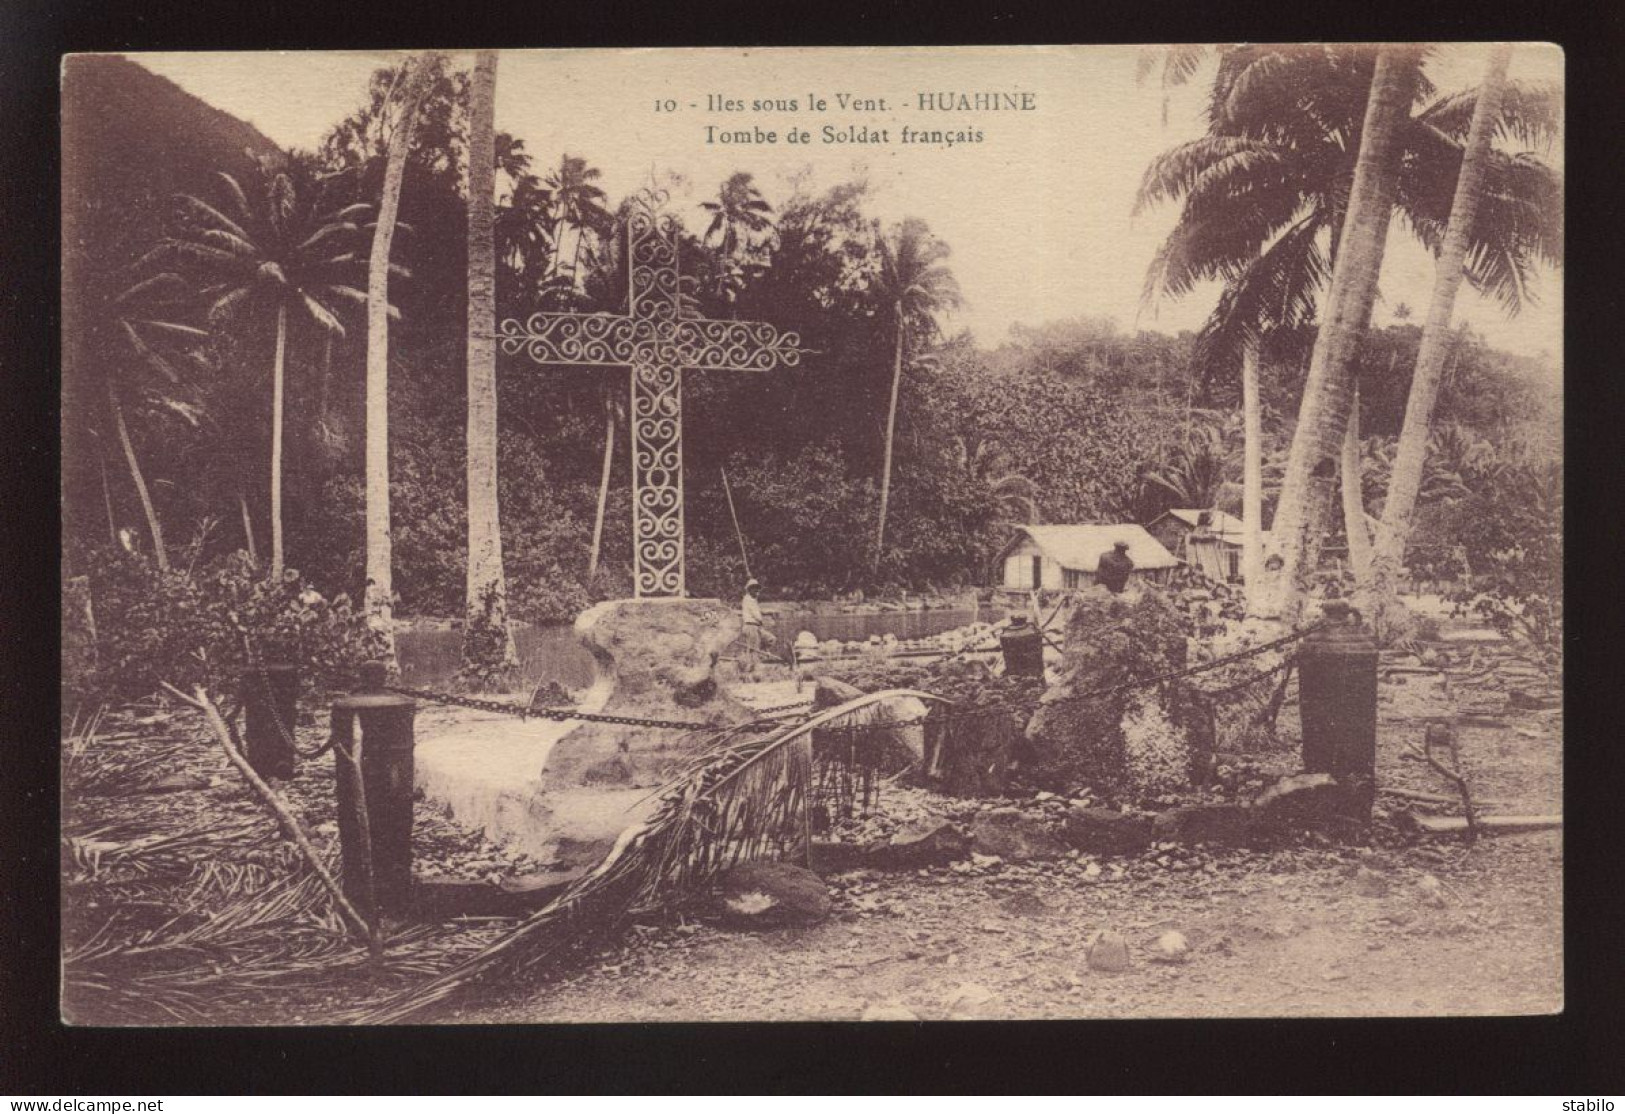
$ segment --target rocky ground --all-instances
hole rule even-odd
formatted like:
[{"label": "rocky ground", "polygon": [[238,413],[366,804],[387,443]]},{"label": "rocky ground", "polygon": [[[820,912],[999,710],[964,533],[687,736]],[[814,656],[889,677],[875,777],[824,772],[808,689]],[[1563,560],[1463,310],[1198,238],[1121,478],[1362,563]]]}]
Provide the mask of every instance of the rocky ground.
[{"label": "rocky ground", "polygon": [[[833,912],[822,923],[754,932],[730,931],[699,917],[637,927],[621,948],[553,984],[523,989],[447,1018],[464,1022],[1300,1016],[1548,1014],[1562,1009],[1562,832],[1492,836],[1470,850],[1454,838],[1405,835],[1401,812],[1450,814],[1452,807],[1383,795],[1372,843],[1347,847],[1313,836],[1290,848],[1262,851],[1158,843],[1125,858],[1077,853],[1049,861],[1012,862],[979,853],[949,865],[903,872],[860,869],[829,875]],[[1423,652],[1438,670],[1414,658],[1389,657],[1381,690],[1379,778],[1384,787],[1442,794],[1451,787],[1405,752],[1431,720],[1455,708],[1460,746],[1474,792],[1495,813],[1544,814],[1561,812],[1562,712],[1510,706],[1509,693],[1537,689],[1540,676],[1493,647],[1460,645]],[[872,839],[926,818],[947,818],[968,827],[996,809],[1050,817],[1069,806],[1058,799],[962,803],[895,786],[884,789],[877,814],[847,828],[851,838]],[[1295,767],[1294,708],[1287,707],[1279,750],[1248,758],[1246,773],[1260,783]],[[1098,943],[1102,934],[1121,934],[1125,949]]]},{"label": "rocky ground", "polygon": [[[491,991],[433,1019],[459,1022],[1495,1014],[1551,1012],[1562,1008],[1562,832],[1496,836],[1469,850],[1452,837],[1406,835],[1400,810],[1450,814],[1453,806],[1384,796],[1374,840],[1367,846],[1340,846],[1318,836],[1270,851],[1158,843],[1122,857],[1073,851],[1051,861],[976,853],[949,864],[907,871],[826,870],[831,912],[817,924],[760,931],[734,931],[702,916],[678,915],[635,926],[621,941],[550,980]],[[118,751],[111,784],[70,799],[64,847],[64,932],[70,951],[104,928],[135,941],[179,915],[181,928],[217,919],[221,901],[236,901],[298,868],[274,824],[189,712],[144,709],[107,716],[94,745]],[[1384,787],[1447,795],[1451,787],[1404,751],[1436,717],[1452,715],[1472,787],[1489,812],[1531,814],[1561,811],[1562,713],[1549,705],[1550,683],[1494,645],[1463,640],[1384,661],[1378,779]],[[387,970],[369,969],[362,950],[328,920],[302,919],[285,935],[322,966],[320,978],[260,989],[235,1004],[198,1002],[209,1021],[320,1023],[347,1007],[398,989],[497,938],[515,921],[489,918],[452,921],[409,933]],[[1052,823],[1071,806],[1061,798],[955,801],[894,783],[883,789],[876,811],[837,832],[848,840],[884,839],[902,826],[946,818],[969,830],[994,812]],[[418,873],[465,881],[515,879],[546,867],[486,841],[420,801],[413,840]],[[280,786],[318,845],[336,849],[330,756]],[[1286,707],[1280,748],[1235,762],[1231,793],[1248,793],[1296,767],[1295,708]],[[269,951],[230,935],[209,955],[218,979]],[[322,727],[312,717],[299,734],[304,747],[322,741]],[[297,977],[298,965],[281,951],[269,958]],[[174,844],[149,840],[191,832]]]}]

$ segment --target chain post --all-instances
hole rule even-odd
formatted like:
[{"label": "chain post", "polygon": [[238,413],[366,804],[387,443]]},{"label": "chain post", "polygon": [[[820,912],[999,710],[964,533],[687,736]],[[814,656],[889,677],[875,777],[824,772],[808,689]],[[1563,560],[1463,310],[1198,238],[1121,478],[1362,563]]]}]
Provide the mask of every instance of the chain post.
[{"label": "chain post", "polygon": [[[411,835],[413,822],[415,700],[384,691],[385,663],[369,663],[361,668],[357,691],[333,701],[332,729],[344,890],[351,901],[366,905],[370,889],[379,913],[401,917],[411,909],[413,892]],[[352,759],[358,729],[362,743],[359,780]],[[365,802],[369,841],[361,829],[358,800]]]}]

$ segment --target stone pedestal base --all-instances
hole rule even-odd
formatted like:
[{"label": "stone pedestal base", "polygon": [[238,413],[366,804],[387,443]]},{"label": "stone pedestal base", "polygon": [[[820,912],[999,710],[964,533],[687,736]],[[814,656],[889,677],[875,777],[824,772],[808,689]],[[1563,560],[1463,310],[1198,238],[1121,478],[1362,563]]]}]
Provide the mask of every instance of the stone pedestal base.
[{"label": "stone pedestal base", "polygon": [[[752,718],[748,710],[721,690],[716,677],[717,662],[725,649],[737,638],[741,630],[737,611],[718,600],[670,599],[606,601],[587,610],[576,621],[575,630],[593,656],[596,670],[593,688],[583,706],[607,714],[693,722],[720,728]],[[611,787],[657,787],[705,742],[674,729],[587,723],[576,728],[554,746],[543,770],[542,785],[551,791],[581,786]]]}]

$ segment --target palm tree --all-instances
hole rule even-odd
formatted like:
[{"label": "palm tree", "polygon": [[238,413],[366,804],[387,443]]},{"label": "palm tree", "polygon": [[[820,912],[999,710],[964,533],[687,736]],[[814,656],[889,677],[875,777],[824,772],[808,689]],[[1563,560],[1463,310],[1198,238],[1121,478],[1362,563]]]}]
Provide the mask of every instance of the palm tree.
[{"label": "palm tree", "polygon": [[487,679],[516,667],[519,661],[507,617],[497,473],[498,442],[495,325],[494,179],[496,166],[494,107],[498,55],[494,50],[477,53],[471,91],[469,148],[467,398],[467,560],[463,668]]},{"label": "palm tree", "polygon": [[[1374,67],[1372,48],[1355,45],[1291,47],[1249,45],[1221,48],[1209,96],[1207,133],[1159,155],[1144,173],[1134,210],[1136,214],[1162,203],[1181,203],[1180,218],[1155,257],[1144,286],[1147,300],[1182,296],[1204,280],[1221,279],[1227,287],[1203,331],[1206,375],[1232,364],[1252,331],[1313,322],[1320,294],[1335,264]],[[1561,258],[1561,177],[1536,157],[1491,151],[1486,160],[1483,215],[1470,234],[1466,275],[1473,285],[1513,311],[1523,303],[1534,263]],[[1409,100],[1396,128],[1398,171],[1392,195],[1405,226],[1435,252],[1441,247],[1453,197],[1441,184],[1455,182],[1477,97],[1475,91],[1439,98],[1423,72],[1408,73]],[[1496,131],[1531,146],[1553,137],[1561,119],[1561,92],[1544,85],[1509,83],[1494,118]],[[1195,69],[1175,67],[1173,81],[1186,80]]]},{"label": "palm tree", "polygon": [[605,420],[605,438],[593,531],[589,554],[588,578],[592,579],[596,575],[600,559],[603,527],[606,513],[610,481],[612,475],[616,428],[625,421],[624,409],[612,387],[607,387],[603,401]]},{"label": "palm tree", "polygon": [[1264,604],[1264,613],[1293,618],[1316,553],[1315,543],[1325,509],[1326,485],[1347,426],[1353,363],[1371,316],[1394,202],[1399,127],[1420,75],[1417,57],[1409,48],[1386,46],[1378,50],[1359,149],[1325,311],[1315,342],[1271,536],[1271,556],[1278,559],[1277,579]]},{"label": "palm tree", "polygon": [[1210,425],[1200,425],[1192,428],[1160,467],[1147,473],[1146,480],[1172,498],[1174,506],[1196,509],[1215,509],[1228,482],[1229,473],[1223,435],[1220,430]]},{"label": "palm tree", "polygon": [[722,184],[717,200],[702,202],[702,208],[713,215],[702,242],[709,246],[715,241],[724,257],[731,258],[750,255],[763,232],[771,228],[771,206],[762,196],[750,173],[741,171],[733,174]]},{"label": "palm tree", "polygon": [[1352,385],[1352,392],[1339,466],[1344,527],[1347,540],[1349,564],[1358,586],[1366,584],[1371,574],[1372,544],[1363,498],[1363,475],[1359,415],[1359,385],[1357,379]]},{"label": "palm tree", "polygon": [[[202,410],[183,367],[207,365],[198,349],[210,339],[207,331],[175,319],[192,296],[192,287],[174,272],[161,272],[137,281],[138,269],[122,267],[104,275],[105,292],[96,297],[88,350],[105,363],[102,368],[111,427],[141,504],[156,564],[162,572],[171,569],[163,531],[130,431],[125,411],[131,403],[152,414],[178,418],[195,428]],[[107,498],[111,530],[111,496]]]},{"label": "palm tree", "polygon": [[936,313],[956,307],[961,302],[958,284],[945,262],[951,251],[946,244],[932,236],[925,221],[908,217],[890,238],[879,234],[878,223],[875,229],[879,267],[872,287],[877,300],[892,319],[894,334],[894,360],[886,427],[880,503],[873,565],[878,568],[884,552],[884,539],[889,503],[897,409],[906,349],[910,338],[939,333]]},{"label": "palm tree", "polygon": [[496,261],[506,281],[498,284],[516,292],[532,292],[544,277],[555,251],[551,210],[552,194],[531,171],[532,158],[524,149],[524,141],[505,133],[497,133],[494,142],[495,165],[509,178],[510,186],[506,196],[496,204],[493,232]]},{"label": "palm tree", "polygon": [[274,313],[275,344],[271,376],[272,389],[270,471],[271,555],[270,577],[280,579],[284,564],[282,493],[285,374],[290,318],[307,320],[329,336],[346,335],[335,308],[341,299],[364,304],[368,296],[351,284],[359,266],[356,249],[365,232],[360,223],[372,210],[361,203],[330,212],[329,182],[297,181],[301,174],[275,170],[262,163],[263,195],[256,207],[234,176],[217,174],[224,187],[224,203],[220,208],[191,195],[175,196],[175,236],[159,249],[201,270],[208,283],[203,292],[210,321],[216,325],[239,313]]},{"label": "palm tree", "polygon": [[[1370,48],[1345,46],[1299,47],[1236,46],[1220,48],[1207,110],[1208,134],[1159,156],[1144,176],[1136,211],[1164,201],[1183,201],[1182,217],[1155,260],[1147,279],[1147,297],[1184,294],[1203,279],[1219,278],[1228,284],[1201,335],[1205,375],[1228,365],[1262,332],[1304,324],[1315,319],[1318,295],[1335,262],[1374,65]],[[1557,260],[1561,254],[1560,178],[1536,158],[1490,152],[1486,212],[1474,230],[1467,277],[1512,311],[1522,304],[1532,263]],[[1410,110],[1397,125],[1401,153],[1394,199],[1407,226],[1432,249],[1439,249],[1450,201],[1438,184],[1453,181],[1476,98],[1473,92],[1435,100],[1432,86],[1419,73],[1412,82]],[[1498,131],[1527,143],[1539,142],[1556,131],[1562,98],[1550,87],[1513,84],[1494,117]],[[1182,48],[1161,57],[1165,87],[1191,79],[1205,51]],[[1142,75],[1159,61],[1154,57],[1142,60]]]},{"label": "palm tree", "polygon": [[953,443],[956,460],[966,480],[973,486],[980,486],[987,492],[994,515],[992,525],[994,532],[1003,535],[1012,525],[1035,524],[1041,520],[1037,501],[1039,493],[1038,485],[1015,470],[1003,448],[996,441],[973,434],[960,433],[954,436]]},{"label": "palm tree", "polygon": [[406,162],[420,101],[430,85],[433,55],[405,62],[400,95],[401,110],[387,146],[388,154],[376,229],[372,240],[368,270],[367,313],[365,474],[366,478],[366,581],[364,601],[368,624],[383,636],[387,661],[396,659],[393,631],[392,548],[390,513],[388,417],[388,281],[391,270],[390,255],[397,220]]},{"label": "palm tree", "polygon": [[1491,136],[1500,113],[1512,48],[1501,43],[1492,49],[1485,77],[1478,92],[1437,267],[1435,286],[1407,402],[1407,407],[1377,539],[1372,589],[1380,600],[1393,592],[1411,529],[1426,458],[1432,414],[1441,387],[1446,355],[1452,341],[1451,324],[1456,294],[1469,264],[1469,249],[1484,192]]},{"label": "palm tree", "polygon": [[563,279],[562,254],[565,227],[575,232],[572,263],[567,279],[574,288],[578,271],[583,240],[588,231],[601,232],[614,220],[604,204],[606,196],[601,188],[595,184],[601,177],[601,171],[588,165],[585,159],[564,154],[557,170],[548,176],[545,183],[552,201],[554,252],[551,277]]},{"label": "palm tree", "polygon": [[1243,536],[1242,571],[1247,613],[1253,614],[1262,572],[1262,508],[1263,488],[1262,409],[1259,385],[1259,348],[1257,338],[1253,336],[1244,344],[1241,367],[1243,422],[1243,477],[1242,510]]}]

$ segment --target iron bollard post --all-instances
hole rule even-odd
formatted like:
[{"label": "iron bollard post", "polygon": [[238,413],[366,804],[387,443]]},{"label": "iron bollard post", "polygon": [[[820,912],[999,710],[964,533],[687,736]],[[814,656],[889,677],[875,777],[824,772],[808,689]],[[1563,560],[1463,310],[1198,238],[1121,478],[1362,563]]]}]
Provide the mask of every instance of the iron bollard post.
[{"label": "iron bollard post", "polygon": [[259,664],[242,671],[241,681],[245,711],[245,757],[252,768],[263,778],[292,778],[296,770],[296,752],[294,740],[300,679],[298,666],[291,664]]},{"label": "iron bollard post", "polygon": [[1042,632],[1030,624],[1024,615],[1015,615],[999,637],[999,644],[1003,655],[1006,677],[1031,677],[1042,681],[1044,677],[1044,665],[1043,660],[1044,640]]},{"label": "iron bollard post", "polygon": [[1326,624],[1304,638],[1298,658],[1303,763],[1305,771],[1331,774],[1347,790],[1347,810],[1359,819],[1369,820],[1375,792],[1378,661],[1378,646],[1360,620],[1359,612],[1342,599],[1328,599],[1321,606]]},{"label": "iron bollard post", "polygon": [[[412,852],[415,700],[381,691],[386,677],[384,663],[368,663],[362,667],[357,691],[334,701],[331,711],[342,863],[342,885],[347,897],[364,910],[368,903],[367,869],[370,862],[373,899],[380,914],[404,916],[412,906]],[[357,800],[365,801],[370,848],[361,828]],[[359,783],[352,757],[358,737],[361,750]]]}]

